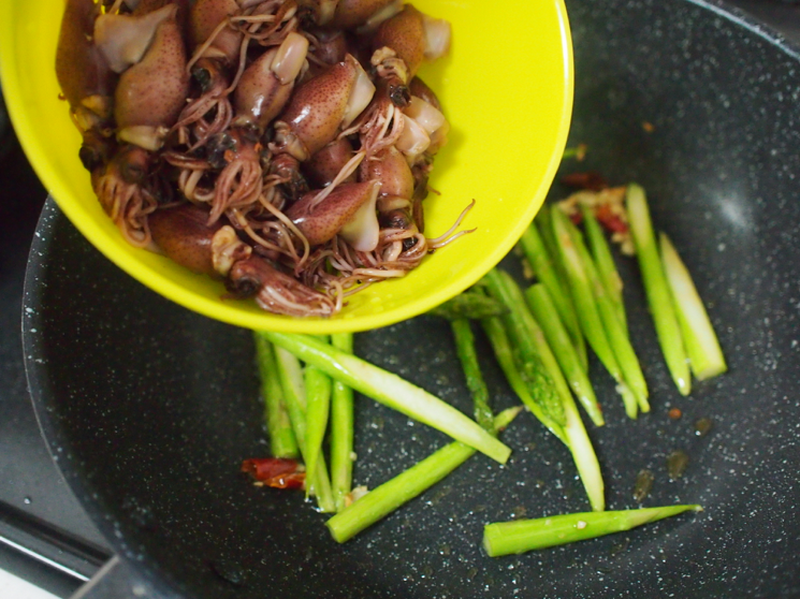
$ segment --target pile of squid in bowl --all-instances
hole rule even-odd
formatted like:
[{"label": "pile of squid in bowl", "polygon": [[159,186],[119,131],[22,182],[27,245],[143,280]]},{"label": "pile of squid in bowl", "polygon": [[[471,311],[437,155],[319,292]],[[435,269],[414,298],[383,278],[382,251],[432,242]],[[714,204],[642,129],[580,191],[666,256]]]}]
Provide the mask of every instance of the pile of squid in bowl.
[{"label": "pile of squid in bowl", "polygon": [[232,298],[253,298],[264,311],[294,316],[330,316],[340,310],[347,295],[383,279],[402,276],[420,263],[427,254],[458,236],[454,228],[436,240],[424,236],[423,201],[429,193],[428,180],[436,153],[446,143],[449,127],[435,93],[416,75],[420,66],[449,52],[451,25],[396,0],[122,0],[109,2],[67,0],[56,56],[56,75],[73,120],[83,136],[79,155],[102,207],[130,244],[161,252],[185,268],[223,280]]}]

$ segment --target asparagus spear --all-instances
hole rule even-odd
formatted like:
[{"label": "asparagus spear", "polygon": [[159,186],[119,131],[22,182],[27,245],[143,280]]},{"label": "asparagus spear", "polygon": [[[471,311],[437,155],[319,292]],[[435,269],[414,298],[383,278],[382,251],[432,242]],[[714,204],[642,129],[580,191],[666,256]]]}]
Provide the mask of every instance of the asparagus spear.
[{"label": "asparagus spear", "polygon": [[500,316],[508,311],[501,303],[479,291],[465,291],[430,311],[429,314],[441,317],[451,321],[458,319],[480,320],[494,316]]},{"label": "asparagus spear", "polygon": [[630,184],[627,190],[626,199],[629,222],[644,285],[659,342],[669,370],[675,384],[682,395],[688,395],[691,390],[691,378],[684,344],[656,243],[644,188],[636,184]]},{"label": "asparagus spear", "polygon": [[521,376],[514,358],[511,344],[504,326],[498,317],[482,319],[481,324],[488,338],[498,363],[503,371],[509,384],[528,410],[552,433],[568,447],[569,443],[562,425],[555,422],[546,414],[535,400],[529,391],[526,383]]},{"label": "asparagus spear", "polygon": [[[328,422],[332,384],[330,377],[315,366],[309,365],[304,369],[304,378],[306,393],[305,447],[303,453],[307,474],[313,478],[321,453]],[[330,340],[326,337],[318,337],[324,344]]]},{"label": "asparagus spear", "polygon": [[257,365],[260,377],[261,394],[265,404],[265,414],[270,443],[271,453],[274,457],[285,458],[294,458],[298,456],[298,447],[285,405],[282,388],[280,383],[273,345],[260,334],[256,332],[254,338]]},{"label": "asparagus spear", "polygon": [[461,412],[431,394],[393,374],[363,360],[304,335],[295,335],[269,331],[264,333],[272,343],[291,352],[307,363],[316,366],[333,378],[378,401],[475,448],[501,463],[505,463],[510,455],[510,449]]},{"label": "asparagus spear", "polygon": [[707,313],[689,272],[666,234],[660,233],[661,255],[665,272],[688,355],[691,368],[696,378],[701,381],[719,375],[727,370],[727,365],[716,335]]},{"label": "asparagus spear", "polygon": [[[295,356],[279,347],[275,347],[276,361],[287,409],[298,446],[302,455],[306,460],[306,405],[305,386],[302,369],[299,361]],[[319,508],[324,512],[331,512],[336,510],[326,465],[324,459],[319,459],[314,471],[307,474],[307,494],[316,496]]]},{"label": "asparagus spear", "polygon": [[529,339],[534,345],[534,350],[538,355],[551,381],[563,411],[565,422],[563,426],[570,450],[593,510],[602,511],[605,505],[604,492],[604,484],[596,455],[568,386],[540,327],[528,309],[521,289],[507,272],[494,268],[485,278],[491,289],[518,316],[513,324],[517,327],[517,339]]},{"label": "asparagus spear", "polygon": [[[445,446],[400,474],[372,490],[343,510],[329,519],[326,524],[336,542],[343,543],[412,499],[445,477],[475,453],[474,448],[459,442],[454,442]],[[493,422],[495,434],[507,426],[519,413],[520,408],[510,408],[497,416]]]},{"label": "asparagus spear", "polygon": [[553,351],[564,374],[567,379],[572,390],[595,425],[600,426],[604,425],[604,420],[601,408],[597,400],[591,383],[586,373],[581,366],[577,353],[561,320],[554,304],[544,284],[538,283],[526,289],[525,295],[528,305],[532,311],[535,318],[542,328],[548,343]]},{"label": "asparagus spear", "polygon": [[623,298],[623,283],[618,271],[605,235],[591,208],[582,205],[583,221],[590,249],[599,275],[608,296],[612,301],[626,335],[628,333],[627,324],[627,318]]},{"label": "asparagus spear", "polygon": [[[331,480],[332,490],[337,511],[341,511],[345,506],[346,496],[351,492],[352,484],[354,433],[354,396],[352,388],[338,381],[333,381],[331,400]],[[339,333],[331,335],[331,342],[334,347],[342,351],[353,354],[353,333]]]},{"label": "asparagus spear", "polygon": [[[563,426],[565,423],[564,408],[551,374],[545,366],[539,348],[541,344],[533,336],[538,328],[526,306],[520,290],[508,273],[495,267],[484,276],[483,283],[492,295],[508,309],[508,313],[502,316],[501,319],[517,353],[517,364],[523,379],[528,385],[531,395],[549,419]],[[542,338],[543,334],[539,331]]]},{"label": "asparagus spear", "polygon": [[598,537],[628,530],[642,525],[689,511],[702,511],[702,506],[694,504],[628,510],[569,514],[533,519],[487,524],[484,529],[483,546],[490,557],[526,552]]},{"label": "asparagus spear", "polygon": [[451,328],[454,335],[457,353],[459,357],[469,390],[473,399],[473,409],[476,422],[486,430],[493,431],[493,423],[494,417],[489,404],[489,391],[481,372],[475,345],[474,337],[469,320],[459,318],[451,321]]},{"label": "asparagus spear", "polygon": [[[648,401],[648,389],[639,362],[626,331],[620,322],[615,305],[606,293],[596,266],[583,240],[582,234],[568,219],[564,218],[564,224],[570,236],[573,245],[580,259],[595,298],[605,332],[615,357],[620,367],[625,382],[635,398],[639,408],[644,412],[648,412],[650,408]],[[631,417],[636,417],[635,410]]]},{"label": "asparagus spear", "polygon": [[567,274],[567,278],[575,301],[579,322],[589,344],[612,377],[622,389],[621,393],[628,416],[635,419],[638,409],[636,398],[631,393],[627,392],[622,371],[609,341],[592,285],[570,231],[568,218],[555,206],[552,211],[552,221],[555,236]]},{"label": "asparagus spear", "polygon": [[529,263],[539,281],[545,285],[561,320],[568,331],[583,369],[587,371],[588,365],[584,336],[583,337],[569,290],[564,287],[551,255],[535,224],[531,224],[525,231],[520,240],[520,244]]}]

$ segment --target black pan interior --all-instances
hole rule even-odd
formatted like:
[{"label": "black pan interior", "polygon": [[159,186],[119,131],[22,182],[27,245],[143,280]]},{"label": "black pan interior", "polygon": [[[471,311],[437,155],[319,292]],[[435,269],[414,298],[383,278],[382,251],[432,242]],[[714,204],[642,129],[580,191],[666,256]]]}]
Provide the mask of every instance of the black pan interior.
[{"label": "black pan interior", "polygon": [[[267,453],[249,332],[201,318],[159,297],[127,277],[91,248],[51,203],[45,208],[31,255],[23,319],[30,386],[42,427],[63,473],[116,550],[166,595],[216,599],[258,597],[794,597],[800,590],[794,559],[800,549],[797,428],[800,373],[800,211],[796,178],[800,173],[800,70],[796,50],[724,11],[724,5],[680,1],[568,0],[577,70],[574,124],[569,144],[588,143],[590,153],[581,165],[566,164],[562,171],[599,170],[614,184],[637,180],[650,192],[654,219],[672,238],[692,270],[729,358],[729,374],[696,386],[690,398],[681,398],[668,379],[645,308],[634,263],[622,260],[633,337],[651,387],[653,412],[635,422],[626,420],[610,380],[595,363],[592,371],[609,424],[591,431],[606,478],[609,509],[637,507],[630,494],[637,471],[649,467],[657,476],[646,505],[698,501],[707,511],[603,539],[526,555],[490,560],[479,549],[484,522],[589,509],[568,453],[526,414],[504,436],[516,452],[506,468],[476,456],[445,481],[343,547],[329,539],[322,517],[297,495],[256,488],[237,472],[241,459]],[[428,316],[357,336],[357,353],[415,381],[467,411],[470,403],[453,353],[447,325]],[[357,483],[374,486],[447,442],[444,437],[359,397],[357,423]],[[486,374],[499,409],[515,402],[483,345]],[[685,476],[673,482],[666,476],[665,457],[678,448],[691,457]],[[695,436],[694,422],[708,416],[715,423],[708,436]],[[666,416],[673,406],[684,412],[678,421]]]}]

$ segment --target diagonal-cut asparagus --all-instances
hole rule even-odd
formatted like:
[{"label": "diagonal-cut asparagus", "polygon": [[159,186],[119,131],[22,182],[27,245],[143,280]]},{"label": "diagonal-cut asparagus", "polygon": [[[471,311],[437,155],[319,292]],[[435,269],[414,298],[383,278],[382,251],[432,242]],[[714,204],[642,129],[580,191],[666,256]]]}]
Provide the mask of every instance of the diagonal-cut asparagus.
[{"label": "diagonal-cut asparagus", "polygon": [[518,328],[516,339],[527,338],[534,344],[534,348],[552,383],[563,410],[565,422],[563,428],[569,448],[593,510],[602,511],[605,506],[603,479],[595,452],[579,414],[577,407],[555,357],[549,346],[542,330],[528,309],[522,291],[519,286],[507,272],[496,268],[484,277],[490,288],[500,298],[518,315],[513,325]]},{"label": "diagonal-cut asparagus", "polygon": [[[564,224],[569,233],[573,245],[578,255],[594,296],[606,335],[618,364],[622,372],[623,379],[635,398],[639,408],[643,412],[649,412],[650,408],[648,401],[649,391],[639,362],[628,335],[619,318],[617,307],[607,293],[596,265],[586,246],[581,232],[565,217]],[[635,413],[628,415],[635,417]]]},{"label": "diagonal-cut asparagus", "polygon": [[294,458],[298,456],[298,446],[286,408],[283,392],[279,378],[274,349],[271,343],[259,333],[253,333],[256,352],[256,360],[260,378],[261,392],[265,406],[265,416],[270,443],[270,452],[272,456],[282,458]]},{"label": "diagonal-cut asparagus", "polygon": [[[331,426],[330,443],[331,485],[337,511],[341,511],[345,506],[345,499],[352,489],[353,456],[354,440],[354,393],[350,387],[338,381],[334,381],[331,398]],[[331,336],[331,342],[333,346],[348,353],[353,353],[354,337],[352,333],[336,333]]]},{"label": "diagonal-cut asparagus", "polygon": [[561,255],[575,303],[580,324],[589,344],[609,373],[621,389],[620,394],[624,402],[627,415],[632,418],[636,417],[638,409],[636,398],[627,388],[623,374],[606,332],[601,314],[590,279],[570,231],[570,224],[566,216],[556,207],[552,207],[552,221],[554,233]]},{"label": "diagonal-cut asparagus", "polygon": [[616,266],[607,240],[600,224],[597,220],[591,208],[582,205],[583,220],[589,247],[599,275],[608,296],[612,301],[626,335],[628,333],[626,312],[623,297],[623,283]]},{"label": "diagonal-cut asparagus", "polygon": [[[302,456],[306,460],[306,401],[305,384],[301,365],[297,357],[279,347],[275,347],[276,362],[287,409],[295,436]],[[336,510],[325,461],[320,457],[314,471],[309,473],[306,486],[308,495],[316,495],[318,506],[322,512],[332,512]],[[265,333],[264,337],[269,339]]]},{"label": "diagonal-cut asparagus", "polygon": [[[338,542],[343,543],[395,510],[444,478],[473,455],[476,451],[471,447],[459,442],[453,442],[443,447],[393,478],[377,487],[328,520],[326,524],[334,539]],[[521,408],[510,408],[495,416],[493,434],[507,426],[519,412]]]},{"label": "diagonal-cut asparagus", "polygon": [[[303,452],[307,473],[313,480],[322,451],[323,443],[327,429],[332,388],[332,381],[328,375],[314,366],[307,366],[304,371],[304,377],[306,396],[305,448]],[[324,343],[328,342],[328,337],[322,337],[318,339]]]},{"label": "diagonal-cut asparagus", "polygon": [[537,283],[528,288],[524,293],[529,306],[535,318],[542,328],[549,344],[571,388],[594,424],[599,427],[605,424],[601,408],[596,398],[592,384],[582,367],[578,355],[562,322],[546,287],[541,283]]},{"label": "diagonal-cut asparagus", "polygon": [[656,242],[645,192],[641,186],[632,183],[627,187],[626,200],[629,222],[643,281],[658,339],[668,368],[675,384],[682,395],[688,395],[691,390],[691,382],[689,365],[680,329],[673,305]]},{"label": "diagonal-cut asparagus", "polygon": [[661,255],[674,306],[681,329],[686,350],[688,354],[691,368],[696,378],[701,381],[719,375],[727,370],[727,365],[716,334],[689,272],[666,234],[660,233]]},{"label": "diagonal-cut asparagus", "polygon": [[493,353],[509,384],[525,406],[545,427],[567,446],[570,445],[562,426],[547,416],[531,394],[526,383],[522,378],[515,362],[511,343],[504,326],[499,317],[492,317],[481,320],[481,324],[492,347]]},{"label": "diagonal-cut asparagus", "polygon": [[565,287],[557,269],[557,264],[547,248],[536,224],[532,223],[525,231],[520,240],[520,244],[529,263],[535,275],[540,282],[545,285],[563,323],[568,331],[583,369],[587,371],[588,365],[585,343],[578,321],[569,289]]},{"label": "diagonal-cut asparagus", "polygon": [[598,537],[628,530],[649,523],[690,511],[702,511],[702,506],[695,504],[690,504],[627,510],[568,514],[541,518],[488,524],[484,528],[483,546],[490,557],[521,553]]},{"label": "diagonal-cut asparagus", "polygon": [[444,433],[482,452],[501,463],[505,463],[511,452],[509,448],[460,411],[428,392],[396,375],[345,352],[307,336],[268,331],[263,333],[272,343],[292,353],[305,362],[313,365],[327,373],[331,377],[372,398]]}]

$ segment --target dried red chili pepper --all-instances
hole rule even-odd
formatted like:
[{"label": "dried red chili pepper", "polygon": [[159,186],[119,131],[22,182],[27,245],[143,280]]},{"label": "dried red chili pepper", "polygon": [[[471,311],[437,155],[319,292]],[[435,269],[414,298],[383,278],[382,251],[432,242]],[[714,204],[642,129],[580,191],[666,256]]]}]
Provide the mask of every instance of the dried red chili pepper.
[{"label": "dried red chili pepper", "polygon": [[301,468],[300,463],[295,460],[283,458],[271,458],[256,458],[244,460],[241,465],[241,471],[250,475],[257,481],[273,488],[288,489],[299,489],[304,487],[306,474]]}]

